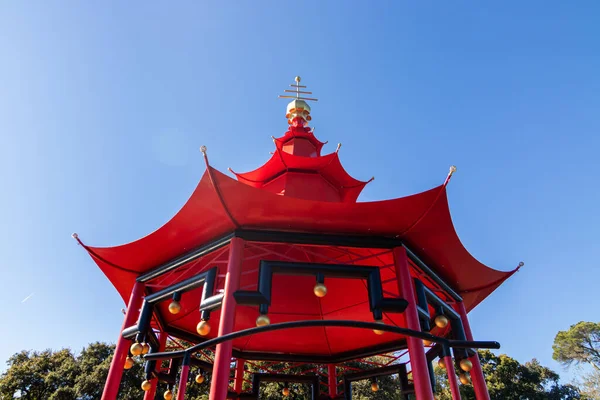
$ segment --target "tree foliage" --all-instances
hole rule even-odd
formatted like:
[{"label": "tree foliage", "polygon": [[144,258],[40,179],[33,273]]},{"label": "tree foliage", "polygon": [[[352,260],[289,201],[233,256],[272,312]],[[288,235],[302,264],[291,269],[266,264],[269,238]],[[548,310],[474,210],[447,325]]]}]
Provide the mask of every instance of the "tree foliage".
[{"label": "tree foliage", "polygon": [[[553,371],[543,366],[536,359],[521,365],[517,360],[503,354],[497,356],[488,350],[479,352],[482,368],[491,398],[493,400],[567,400],[582,399],[579,389],[571,385],[562,385],[559,381],[559,375]],[[451,400],[446,371],[436,367],[437,386],[440,400]],[[473,387],[469,385],[460,385],[462,399],[475,399]]]},{"label": "tree foliage", "polygon": [[566,366],[582,364],[589,364],[600,372],[600,323],[586,322],[583,321],[571,326],[567,331],[559,331],[554,339],[553,350],[553,358]]}]

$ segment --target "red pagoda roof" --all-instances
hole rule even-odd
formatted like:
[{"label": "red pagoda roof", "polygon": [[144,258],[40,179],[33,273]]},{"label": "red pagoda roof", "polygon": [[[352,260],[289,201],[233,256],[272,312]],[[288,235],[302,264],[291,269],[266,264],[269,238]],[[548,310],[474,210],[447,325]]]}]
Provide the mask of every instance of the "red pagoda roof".
[{"label": "red pagoda roof", "polygon": [[448,206],[446,186],[442,185],[421,193],[401,198],[374,202],[340,203],[312,201],[277,195],[236,181],[209,166],[198,185],[185,205],[171,220],[151,234],[131,243],[113,247],[87,247],[99,266],[126,301],[137,276],[239,228],[337,234],[375,235],[393,237],[403,240],[420,253],[427,255],[427,260],[439,275],[443,277],[450,286],[462,296],[467,310],[471,310],[517,270],[503,272],[487,267],[469,254],[460,241],[453,226]]},{"label": "red pagoda roof", "polygon": [[[237,173],[231,170],[241,182],[257,188],[262,188],[275,180],[285,174],[318,174],[333,188],[339,193],[339,201],[346,202],[355,202],[363,189],[368,182],[361,181],[353,178],[345,171],[342,165],[337,152],[331,153],[324,156],[310,157],[297,156],[278,149],[265,164],[256,170],[245,173]],[[316,192],[315,188],[308,185],[307,188],[311,193]]]}]

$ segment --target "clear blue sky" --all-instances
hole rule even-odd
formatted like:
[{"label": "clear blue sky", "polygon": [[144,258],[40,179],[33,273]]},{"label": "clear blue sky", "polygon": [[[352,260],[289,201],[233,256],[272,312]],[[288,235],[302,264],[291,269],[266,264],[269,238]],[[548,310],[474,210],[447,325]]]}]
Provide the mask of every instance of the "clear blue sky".
[{"label": "clear blue sky", "polygon": [[273,147],[270,137],[285,132],[285,102],[275,98],[299,74],[321,100],[312,108],[317,137],[329,141],[328,152],[342,141],[341,159],[349,172],[359,179],[377,178],[365,191],[362,200],[395,198],[440,185],[452,163],[459,168],[448,189],[452,213],[459,236],[472,254],[492,267],[509,271],[522,259],[527,265],[471,314],[476,339],[501,341],[503,351],[523,362],[534,357],[570,378],[551,358],[551,346],[555,332],[581,320],[597,320],[599,268],[600,78],[600,4],[596,2],[541,1],[481,3],[465,2],[235,1],[224,7],[216,2],[47,2],[5,1],[0,7],[0,267],[2,272],[0,361],[21,349],[80,348],[92,340],[115,341],[122,321],[122,300],[88,256],[69,236],[75,231],[90,245],[113,246],[136,239],[164,224],[188,198],[204,169],[198,146],[207,144],[211,163],[219,169],[250,170],[264,163]]}]

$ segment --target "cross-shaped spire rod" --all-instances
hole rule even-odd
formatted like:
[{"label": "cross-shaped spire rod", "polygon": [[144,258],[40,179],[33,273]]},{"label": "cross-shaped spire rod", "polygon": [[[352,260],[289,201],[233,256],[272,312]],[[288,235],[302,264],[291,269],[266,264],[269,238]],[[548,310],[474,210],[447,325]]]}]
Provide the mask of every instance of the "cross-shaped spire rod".
[{"label": "cross-shaped spire rod", "polygon": [[290,87],[296,88],[293,90],[285,89],[284,92],[295,93],[295,96],[289,95],[279,95],[278,97],[280,98],[293,99],[309,101],[318,101],[318,99],[314,98],[301,97],[301,94],[312,94],[312,92],[306,91],[301,91],[300,88],[306,88],[308,87],[300,84],[301,80],[301,76],[295,76],[295,84],[290,84]]}]

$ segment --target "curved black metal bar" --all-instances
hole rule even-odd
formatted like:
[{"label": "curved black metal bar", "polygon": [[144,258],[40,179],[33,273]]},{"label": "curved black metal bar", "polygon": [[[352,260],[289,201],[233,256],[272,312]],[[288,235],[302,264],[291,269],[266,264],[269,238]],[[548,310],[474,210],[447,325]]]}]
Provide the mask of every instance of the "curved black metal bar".
[{"label": "curved black metal bar", "polygon": [[195,345],[185,350],[148,354],[144,355],[144,360],[161,360],[166,359],[181,358],[188,354],[192,354],[207,348],[215,346],[221,343],[243,337],[266,332],[280,330],[296,328],[317,327],[344,327],[377,330],[414,337],[436,343],[440,343],[453,348],[476,348],[499,349],[500,343],[493,341],[473,341],[451,340],[423,332],[394,326],[371,322],[367,322],[347,320],[309,320],[307,321],[298,321],[281,323],[247,329],[235,332],[212,339]]}]

